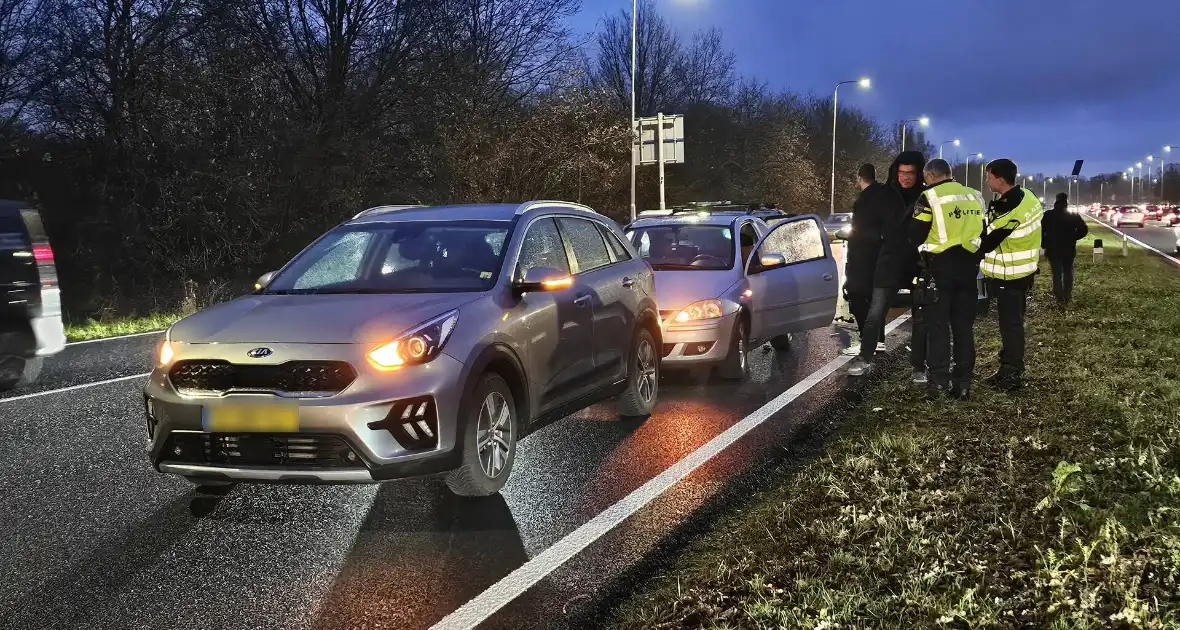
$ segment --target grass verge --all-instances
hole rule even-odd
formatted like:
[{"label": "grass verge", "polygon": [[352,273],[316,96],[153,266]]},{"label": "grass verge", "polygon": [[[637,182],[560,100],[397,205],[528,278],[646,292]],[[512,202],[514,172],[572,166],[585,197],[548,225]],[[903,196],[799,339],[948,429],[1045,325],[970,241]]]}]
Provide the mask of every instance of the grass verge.
[{"label": "grass verge", "polygon": [[66,327],[66,337],[69,342],[73,342],[91,340],[163,330],[180,319],[182,315],[166,313],[141,317],[127,318],[103,322],[91,320],[79,325],[70,325]]},{"label": "grass verge", "polygon": [[662,574],[617,606],[609,625],[621,628],[1109,628],[1163,628],[1180,626],[1180,294],[1180,277],[1171,265],[1135,246],[1126,258],[1108,251],[1103,261],[1093,262],[1089,245],[1095,236],[1112,242],[1114,234],[1096,226],[1079,249],[1074,307],[1062,312],[1052,305],[1047,269],[1038,282],[1027,316],[1028,387],[1018,395],[1001,394],[979,383],[995,368],[1000,343],[993,316],[977,323],[978,372],[971,402],[926,402],[908,382],[902,364],[870,390],[822,455],[800,467],[784,468],[739,509],[721,516],[678,552]]}]

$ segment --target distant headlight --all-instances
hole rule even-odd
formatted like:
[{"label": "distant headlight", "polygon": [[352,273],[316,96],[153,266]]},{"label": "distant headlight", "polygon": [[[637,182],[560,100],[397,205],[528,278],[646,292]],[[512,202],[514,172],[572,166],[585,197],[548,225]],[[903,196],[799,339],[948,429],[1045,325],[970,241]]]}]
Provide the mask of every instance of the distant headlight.
[{"label": "distant headlight", "polygon": [[437,356],[453,331],[457,322],[458,310],[454,310],[419,325],[395,340],[378,346],[370,351],[367,356],[372,366],[382,371],[391,371],[410,365],[420,365],[428,362]]},{"label": "distant headlight", "polygon": [[694,303],[683,309],[675,315],[674,322],[684,322],[714,319],[721,318],[723,309],[721,301],[717,299],[709,299]]}]

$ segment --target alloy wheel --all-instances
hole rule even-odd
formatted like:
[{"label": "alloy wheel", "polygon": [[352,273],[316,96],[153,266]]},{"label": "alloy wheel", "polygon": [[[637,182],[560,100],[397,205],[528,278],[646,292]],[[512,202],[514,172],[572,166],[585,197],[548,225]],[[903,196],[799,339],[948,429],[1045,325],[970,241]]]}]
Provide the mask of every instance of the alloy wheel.
[{"label": "alloy wheel", "polygon": [[501,393],[493,391],[488,394],[481,407],[477,427],[477,449],[482,470],[490,478],[495,478],[505,469],[514,436],[511,418],[511,410],[505,398]]}]

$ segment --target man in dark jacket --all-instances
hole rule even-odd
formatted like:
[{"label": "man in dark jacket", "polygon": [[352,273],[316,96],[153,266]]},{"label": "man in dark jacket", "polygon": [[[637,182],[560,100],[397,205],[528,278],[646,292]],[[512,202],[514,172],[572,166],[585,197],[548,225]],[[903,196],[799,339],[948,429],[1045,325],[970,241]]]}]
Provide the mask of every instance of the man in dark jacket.
[{"label": "man in dark jacket", "polygon": [[[873,164],[865,163],[858,170],[858,184],[862,191],[853,205],[851,232],[847,243],[845,287],[849,309],[855,319],[862,343],[876,344],[876,349],[883,350],[884,332],[882,327],[877,341],[865,340],[863,335],[871,304],[874,272],[878,261],[885,226],[896,210],[896,195],[886,186],[876,181],[876,170]],[[844,352],[855,355],[860,353],[860,347],[855,344]]]},{"label": "man in dark jacket", "polygon": [[1068,305],[1072,297],[1074,260],[1076,255],[1076,242],[1088,235],[1088,228],[1081,216],[1068,211],[1068,197],[1066,193],[1058,193],[1053,208],[1044,213],[1041,226],[1043,247],[1050,263],[1053,280],[1053,291],[1059,305],[1063,307]]},{"label": "man in dark jacket", "polygon": [[[921,179],[926,160],[920,151],[904,151],[898,155],[891,166],[886,186],[893,195],[883,221],[881,247],[873,274],[871,304],[861,339],[876,339],[883,330],[888,309],[900,288],[909,287],[919,271],[917,250],[909,243],[909,220],[916,202],[926,187]],[[914,383],[926,384],[926,330],[921,306],[912,309],[911,332],[911,359]],[[860,376],[871,371],[875,347],[862,344],[860,356],[849,365],[849,376]]]}]

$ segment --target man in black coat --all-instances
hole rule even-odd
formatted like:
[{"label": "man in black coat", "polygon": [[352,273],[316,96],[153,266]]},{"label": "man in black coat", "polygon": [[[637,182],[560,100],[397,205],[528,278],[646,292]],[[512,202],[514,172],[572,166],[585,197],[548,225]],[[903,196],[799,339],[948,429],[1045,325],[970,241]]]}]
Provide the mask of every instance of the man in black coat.
[{"label": "man in black coat", "polygon": [[1058,193],[1053,208],[1045,212],[1042,219],[1042,245],[1049,260],[1052,273],[1054,294],[1059,305],[1063,307],[1067,306],[1072,297],[1074,262],[1076,254],[1076,242],[1088,235],[1088,228],[1082,216],[1068,212],[1068,197],[1066,193]]},{"label": "man in black coat", "polygon": [[[873,274],[871,302],[861,339],[876,339],[882,334],[888,309],[900,288],[909,287],[919,272],[918,252],[909,242],[909,221],[914,205],[926,187],[922,181],[922,171],[927,161],[920,151],[903,151],[892,163],[886,187],[892,193],[883,221],[881,246]],[[922,310],[919,306],[912,309],[911,332],[911,357],[914,383],[927,383],[926,366],[926,331]],[[860,355],[850,363],[848,371],[849,376],[860,376],[871,372],[875,346],[862,344]]]},{"label": "man in black coat", "polygon": [[[895,212],[896,196],[887,186],[876,181],[876,170],[873,164],[865,163],[858,170],[858,184],[862,191],[853,205],[851,232],[847,244],[845,275],[845,287],[849,309],[855,319],[858,331],[862,335],[870,308],[873,285],[873,278],[879,255],[885,226]],[[843,352],[852,355],[860,354],[860,346],[855,344]],[[869,344],[876,343],[879,350],[884,343],[883,327],[876,342],[869,340]],[[867,343],[863,336],[860,343]]]}]

